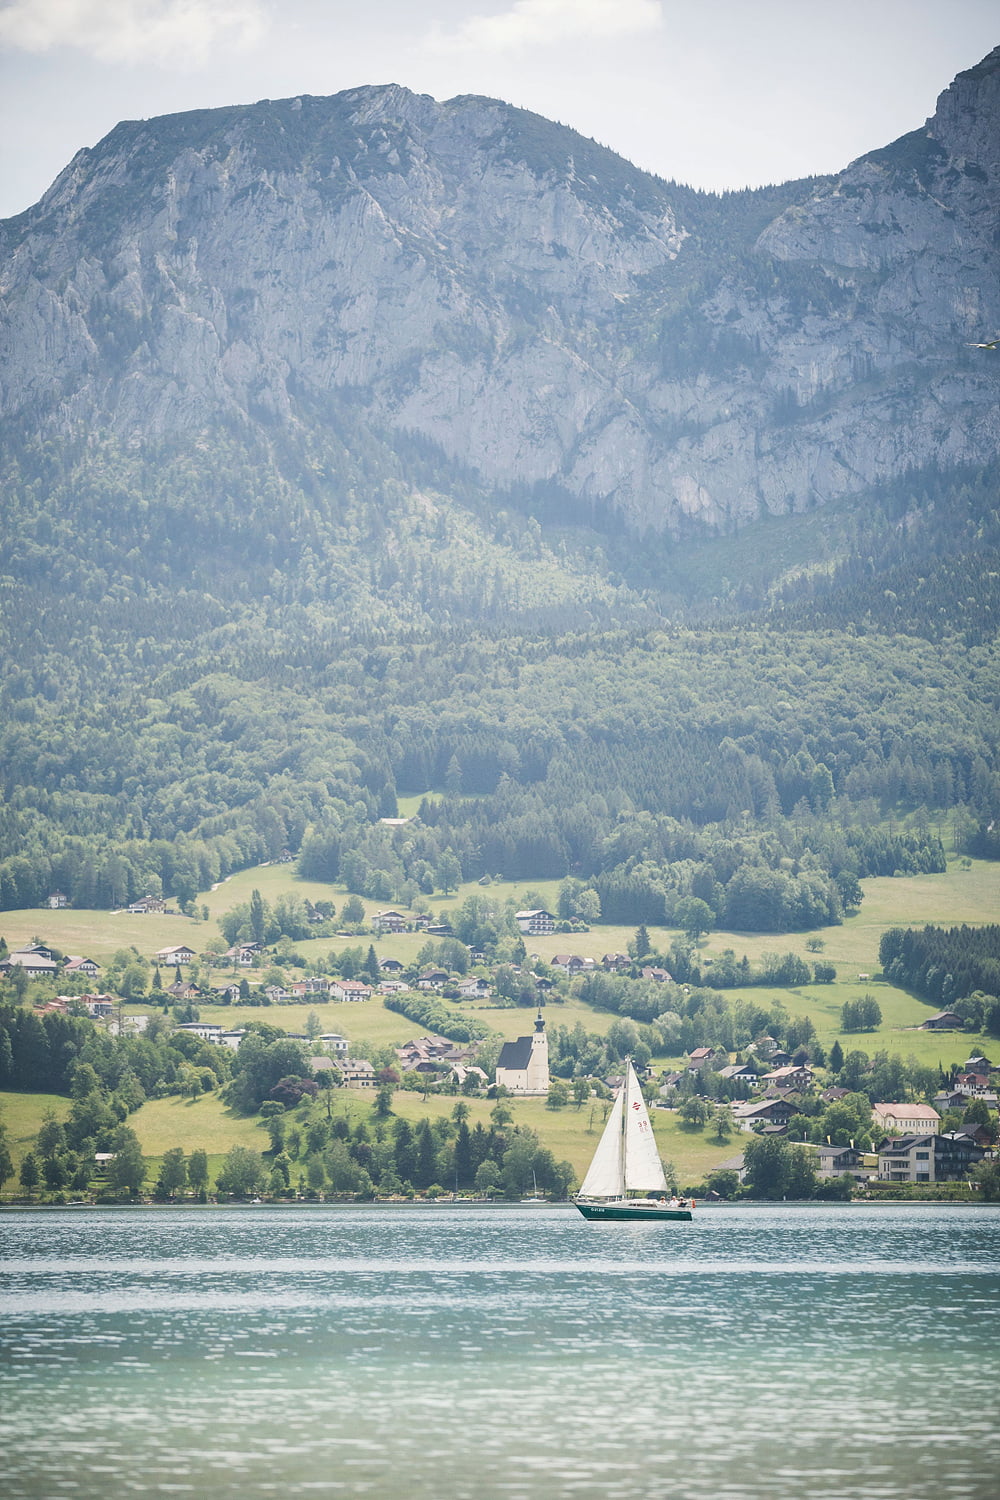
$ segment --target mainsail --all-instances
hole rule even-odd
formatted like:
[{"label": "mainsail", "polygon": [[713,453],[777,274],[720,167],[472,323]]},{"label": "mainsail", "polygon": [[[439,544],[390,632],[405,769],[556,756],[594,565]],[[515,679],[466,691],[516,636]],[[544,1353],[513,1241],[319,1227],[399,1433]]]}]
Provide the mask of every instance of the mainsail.
[{"label": "mainsail", "polygon": [[649,1116],[632,1063],[628,1060],[623,1084],[619,1091],[599,1144],[580,1190],[580,1197],[607,1198],[622,1197],[628,1192],[662,1193],[666,1191],[666,1181],[657,1150]]}]

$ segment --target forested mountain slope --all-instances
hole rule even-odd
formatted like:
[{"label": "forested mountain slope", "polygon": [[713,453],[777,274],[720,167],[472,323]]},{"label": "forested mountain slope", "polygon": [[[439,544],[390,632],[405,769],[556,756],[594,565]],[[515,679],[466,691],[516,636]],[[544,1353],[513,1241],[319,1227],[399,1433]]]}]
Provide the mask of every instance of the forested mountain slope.
[{"label": "forested mountain slope", "polygon": [[[1000,806],[997,748],[997,355],[963,345],[998,324],[995,227],[997,53],[946,92],[929,126],[833,179],[715,198],[658,181],[560,127],[486,100],[431,101],[386,88],[125,125],[74,161],[37,208],[2,227],[2,631],[0,907],[35,905],[59,887],[78,905],[110,905],[160,888],[185,901],[229,870],[292,850],[302,870],[392,902],[435,886],[454,857],[466,875],[577,875],[619,921],[666,919],[687,894],[706,900],[718,919],[771,931],[835,920],[863,874],[941,868],[940,835],[994,853]],[[443,793],[400,832],[382,826],[400,794]]]}]

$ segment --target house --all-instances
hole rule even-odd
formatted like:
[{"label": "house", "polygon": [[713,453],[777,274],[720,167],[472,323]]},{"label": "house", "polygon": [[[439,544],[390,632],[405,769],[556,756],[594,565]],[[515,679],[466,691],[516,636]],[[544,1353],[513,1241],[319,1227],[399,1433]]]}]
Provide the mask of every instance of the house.
[{"label": "house", "polygon": [[166,910],[166,900],[151,895],[147,895],[126,907],[127,914],[138,914],[161,913]]},{"label": "house", "polygon": [[424,990],[430,990],[439,991],[449,980],[450,976],[447,971],[439,968],[426,969],[417,979],[417,988]]},{"label": "house", "polygon": [[175,982],[168,986],[165,992],[172,997],[175,1001],[190,1000],[197,998],[200,992],[197,986],[192,983],[181,980]]},{"label": "house", "polygon": [[549,961],[551,967],[560,971],[571,977],[581,974],[597,967],[596,961],[587,959],[575,954],[562,953],[554,955]]},{"label": "house", "polygon": [[688,1055],[688,1073],[699,1073],[704,1068],[714,1068],[718,1061],[724,1058],[729,1063],[729,1053],[725,1052],[719,1047],[693,1047]]},{"label": "house", "polygon": [[490,983],[484,978],[477,976],[469,976],[458,982],[456,988],[459,996],[464,999],[481,999],[490,995]]},{"label": "house", "polygon": [[261,944],[254,942],[236,944],[230,948],[225,955],[235,966],[244,967],[251,967],[255,958],[261,951]]},{"label": "house", "polygon": [[360,1002],[366,1000],[372,995],[373,991],[371,987],[361,981],[350,979],[335,979],[330,981],[330,992],[331,998],[343,1002]]},{"label": "house", "polygon": [[543,1016],[539,1009],[532,1035],[504,1043],[497,1061],[495,1083],[514,1093],[524,1095],[547,1095],[550,1083],[548,1057],[548,1046]]},{"label": "house", "polygon": [[672,981],[672,977],[669,972],[661,967],[653,966],[646,966],[641,968],[640,973],[640,978],[657,983],[667,983]]},{"label": "house", "polygon": [[222,1025],[198,1021],[181,1023],[174,1030],[195,1036],[204,1041],[219,1045],[223,1031]]},{"label": "house", "polygon": [[627,971],[630,967],[632,961],[628,953],[614,952],[604,954],[601,960],[602,967],[608,972],[621,973]]},{"label": "house", "polygon": [[107,995],[95,996],[85,995],[80,998],[86,1007],[88,1014],[92,1019],[104,1019],[113,1014],[117,1003],[114,997]]},{"label": "house", "polygon": [[291,998],[290,994],[283,986],[277,985],[269,985],[264,987],[264,994],[271,1005],[279,1005],[288,1002]]},{"label": "house", "polygon": [[981,1054],[978,1054],[966,1060],[962,1067],[962,1072],[973,1072],[983,1074],[989,1076],[993,1069],[993,1065],[990,1060]]},{"label": "house", "polygon": [[326,1052],[338,1057],[347,1057],[349,1050],[349,1043],[347,1038],[337,1033],[325,1033],[315,1038],[315,1043],[323,1047]]},{"label": "house", "polygon": [[918,1029],[929,1030],[961,1030],[965,1027],[962,1019],[955,1012],[945,1011],[929,1017],[923,1021]]},{"label": "house", "polygon": [[780,1098],[759,1101],[735,1103],[732,1107],[732,1118],[738,1130],[749,1131],[756,1125],[765,1125],[774,1124],[786,1126],[793,1115],[800,1112],[795,1104],[789,1100]]},{"label": "house", "polygon": [[195,956],[194,950],[185,944],[179,945],[158,950],[154,956],[156,964],[165,966],[186,964],[191,962]]},{"label": "house", "polygon": [[353,1059],[345,1058],[337,1064],[341,1072],[345,1087],[360,1089],[374,1089],[377,1085],[375,1073],[371,1063],[366,1059]]},{"label": "house", "polygon": [[754,1087],[758,1081],[758,1071],[756,1065],[749,1063],[745,1064],[732,1064],[718,1070],[720,1078],[724,1078],[732,1080]]},{"label": "house", "polygon": [[55,891],[48,896],[45,905],[50,909],[64,909],[68,907],[70,903],[68,897],[63,893],[59,891]]},{"label": "house", "polygon": [[67,957],[64,968],[65,974],[84,974],[89,978],[96,978],[101,972],[101,968],[95,961],[83,956],[72,955]]},{"label": "house", "polygon": [[543,909],[519,910],[515,915],[515,919],[522,934],[533,935],[547,934],[555,932],[555,918],[551,913]]},{"label": "house", "polygon": [[478,1087],[486,1087],[489,1082],[487,1075],[484,1070],[475,1065],[469,1066],[462,1064],[453,1064],[451,1072],[461,1088],[470,1080]]},{"label": "house", "polygon": [[395,911],[379,911],[371,919],[371,924],[378,933],[401,933],[406,931],[407,925],[407,918],[402,914]]},{"label": "house", "polygon": [[971,1168],[984,1158],[985,1151],[966,1135],[957,1132],[940,1136],[933,1133],[915,1134],[882,1141],[878,1149],[878,1182],[883,1183],[927,1183],[962,1180]]},{"label": "house", "polygon": [[904,1103],[873,1103],[872,1108],[872,1120],[877,1129],[902,1135],[936,1134],[940,1128],[941,1118],[935,1109],[928,1105]]},{"label": "house", "polygon": [[230,983],[212,987],[214,993],[218,996],[221,1003],[235,1004],[240,998],[240,984],[231,982]]},{"label": "house", "polygon": [[854,1175],[860,1174],[863,1163],[863,1153],[852,1146],[842,1146],[820,1145],[817,1149],[817,1175],[826,1178],[842,1176],[847,1173]]},{"label": "house", "polygon": [[397,976],[403,972],[405,966],[399,958],[389,957],[379,959],[379,967],[382,972],[390,976]]},{"label": "house", "polygon": [[247,1033],[244,1029],[237,1029],[222,1032],[218,1039],[218,1043],[231,1049],[231,1050],[238,1051],[240,1044]]},{"label": "house", "polygon": [[[395,1050],[402,1071],[426,1070],[426,1064],[437,1063],[455,1052],[453,1045],[449,1040],[438,1036],[424,1036],[417,1039],[411,1039]],[[462,1053],[463,1058],[468,1054]]]},{"label": "house", "polygon": [[799,1090],[808,1088],[813,1076],[811,1069],[806,1066],[799,1066],[790,1065],[777,1068],[763,1075],[761,1082],[767,1087]]},{"label": "house", "polygon": [[21,970],[30,978],[54,977],[58,970],[58,965],[53,959],[35,951],[19,951],[13,953],[0,965],[0,969],[9,975],[16,970]]},{"label": "house", "polygon": [[379,982],[377,988],[378,992],[384,994],[398,994],[406,991],[409,987],[405,981],[398,979],[384,979]]},{"label": "house", "polygon": [[850,1091],[839,1086],[830,1086],[820,1092],[819,1097],[824,1104],[830,1104],[838,1101],[847,1096]]},{"label": "house", "polygon": [[970,1098],[981,1098],[992,1092],[988,1075],[975,1072],[965,1072],[957,1075],[954,1081],[954,1090]]}]

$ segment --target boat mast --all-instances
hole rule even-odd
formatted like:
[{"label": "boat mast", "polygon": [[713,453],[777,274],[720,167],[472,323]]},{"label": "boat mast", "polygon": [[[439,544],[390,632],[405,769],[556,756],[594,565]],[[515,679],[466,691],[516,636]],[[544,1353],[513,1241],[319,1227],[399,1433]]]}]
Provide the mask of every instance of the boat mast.
[{"label": "boat mast", "polygon": [[621,1197],[626,1200],[628,1194],[627,1183],[628,1179],[627,1164],[628,1134],[627,1135],[629,1102],[629,1082],[631,1071],[631,1057],[627,1056],[625,1060],[625,1072],[623,1080],[623,1106],[621,1120],[621,1134],[622,1138],[620,1158],[621,1170]]}]

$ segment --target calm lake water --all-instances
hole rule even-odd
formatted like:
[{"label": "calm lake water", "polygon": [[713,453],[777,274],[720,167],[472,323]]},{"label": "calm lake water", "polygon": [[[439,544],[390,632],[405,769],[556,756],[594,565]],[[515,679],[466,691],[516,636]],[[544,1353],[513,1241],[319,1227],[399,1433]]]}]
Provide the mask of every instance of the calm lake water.
[{"label": "calm lake water", "polygon": [[441,1497],[445,1500],[545,1500],[549,1497],[720,1497],[724,1500],[995,1500],[1000,1462],[1000,1209],[909,1206],[794,1206],[700,1209],[693,1224],[587,1224],[575,1211],[555,1208],[66,1210],[0,1216],[0,1426],[3,1492],[7,1498],[116,1495]]}]

